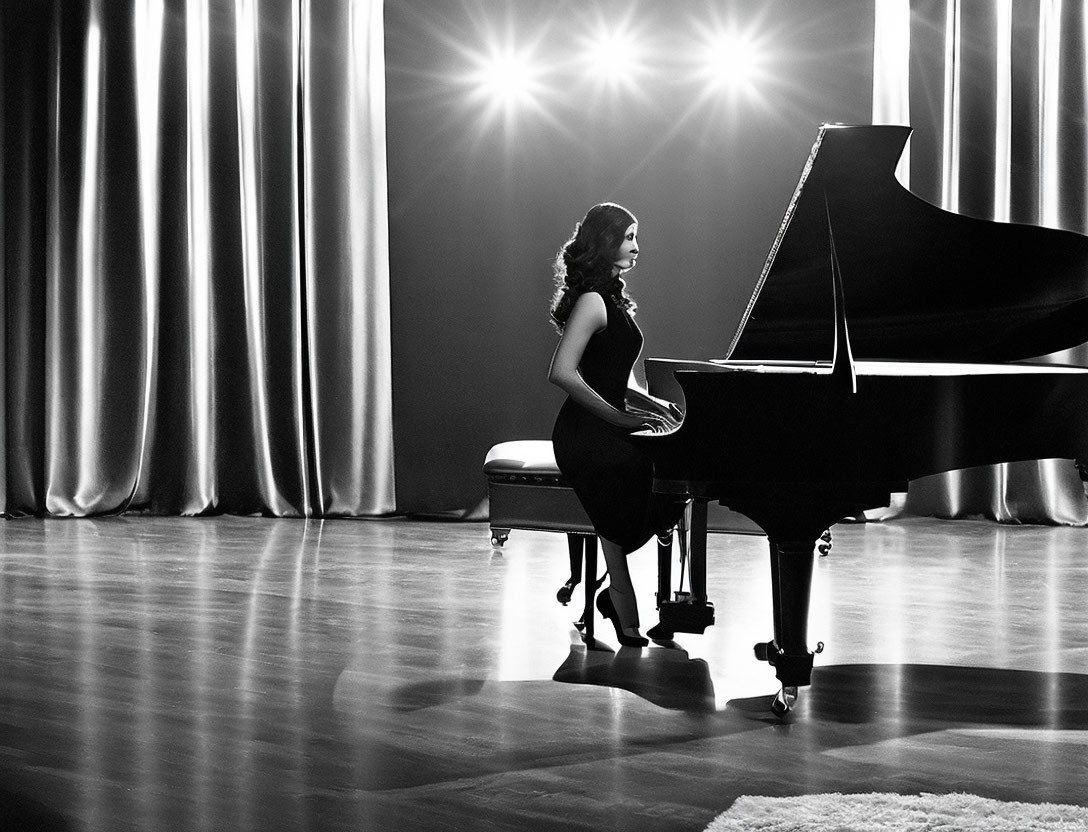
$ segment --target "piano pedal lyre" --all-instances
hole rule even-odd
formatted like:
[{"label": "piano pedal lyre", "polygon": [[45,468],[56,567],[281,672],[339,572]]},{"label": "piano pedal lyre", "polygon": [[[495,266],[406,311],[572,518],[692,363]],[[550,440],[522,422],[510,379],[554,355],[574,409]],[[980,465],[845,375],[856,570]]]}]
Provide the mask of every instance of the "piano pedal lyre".
[{"label": "piano pedal lyre", "polygon": [[715,624],[714,602],[697,600],[689,593],[676,592],[676,600],[660,602],[659,607],[660,631],[683,632],[697,634],[702,634],[708,626]]},{"label": "piano pedal lyre", "polygon": [[700,634],[715,623],[713,603],[698,596],[696,592],[683,590],[685,576],[692,583],[688,571],[689,554],[687,542],[688,518],[691,508],[691,499],[685,499],[686,506],[676,529],[679,546],[680,577],[675,591],[670,592],[668,576],[671,570],[667,562],[671,552],[671,534],[659,540],[659,586],[657,597],[660,623],[651,629],[648,635],[655,639],[671,639],[676,632]]}]

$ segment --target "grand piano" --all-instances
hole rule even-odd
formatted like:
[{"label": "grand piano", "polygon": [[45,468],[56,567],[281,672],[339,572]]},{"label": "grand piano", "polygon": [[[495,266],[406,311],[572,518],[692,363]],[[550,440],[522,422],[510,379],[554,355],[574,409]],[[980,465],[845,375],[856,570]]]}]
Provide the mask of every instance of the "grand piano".
[{"label": "grand piano", "polygon": [[769,537],[774,637],[755,646],[756,657],[773,665],[782,687],[771,706],[780,717],[792,708],[801,686],[810,685],[814,658],[806,634],[815,543],[825,529],[844,518],[887,504],[914,478],[977,465],[1050,458],[1088,461],[1088,368],[1036,363],[1027,360],[1088,341],[1088,237],[1066,231],[981,220],[940,210],[902,188],[894,171],[911,131],[907,126],[822,126],[725,359],[708,361],[646,359],[649,391],[680,404],[684,418],[667,432],[639,436],[655,464],[655,490],[692,497],[690,528],[690,592],[673,602],[661,597],[670,580],[658,578],[665,630],[700,633],[714,618],[706,593],[706,510],[716,500],[756,522]]}]

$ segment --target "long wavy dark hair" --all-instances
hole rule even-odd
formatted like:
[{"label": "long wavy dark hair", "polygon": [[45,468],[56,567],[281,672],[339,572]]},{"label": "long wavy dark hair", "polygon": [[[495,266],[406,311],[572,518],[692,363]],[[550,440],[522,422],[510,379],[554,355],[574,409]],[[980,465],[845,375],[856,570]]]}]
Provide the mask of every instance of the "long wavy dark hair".
[{"label": "long wavy dark hair", "polygon": [[625,289],[624,284],[613,272],[616,256],[628,227],[637,221],[632,213],[618,204],[607,202],[593,206],[576,226],[573,234],[558,252],[553,266],[556,288],[551,307],[551,320],[561,334],[577,298],[587,291],[598,291],[622,309],[634,312],[636,305]]}]

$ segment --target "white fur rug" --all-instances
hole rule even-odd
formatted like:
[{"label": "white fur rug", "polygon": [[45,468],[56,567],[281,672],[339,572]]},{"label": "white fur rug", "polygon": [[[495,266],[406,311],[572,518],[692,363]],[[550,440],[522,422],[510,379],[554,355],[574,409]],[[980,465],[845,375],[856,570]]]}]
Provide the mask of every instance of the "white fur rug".
[{"label": "white fur rug", "polygon": [[845,832],[873,832],[877,830],[895,830],[901,832],[1067,832],[1088,830],[1088,808],[1068,805],[1004,802],[960,793],[944,795],[933,794],[901,795],[892,793],[840,794],[835,793],[781,798],[743,796],[708,826],[706,832]]}]

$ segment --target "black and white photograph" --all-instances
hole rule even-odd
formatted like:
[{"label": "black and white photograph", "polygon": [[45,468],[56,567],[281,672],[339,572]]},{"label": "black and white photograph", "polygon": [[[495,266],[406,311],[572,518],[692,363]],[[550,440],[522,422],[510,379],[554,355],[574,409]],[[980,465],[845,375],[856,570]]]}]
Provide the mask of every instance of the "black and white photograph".
[{"label": "black and white photograph", "polygon": [[0,0],[0,358],[0,832],[1088,832],[1088,3],[1083,0]]}]

